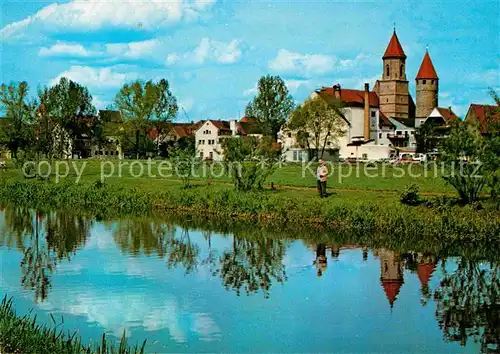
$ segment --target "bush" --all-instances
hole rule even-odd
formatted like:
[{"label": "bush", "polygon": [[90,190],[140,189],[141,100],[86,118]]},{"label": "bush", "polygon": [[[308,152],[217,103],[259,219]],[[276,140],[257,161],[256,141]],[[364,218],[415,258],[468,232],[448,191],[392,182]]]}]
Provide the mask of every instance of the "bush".
[{"label": "bush", "polygon": [[400,198],[400,202],[407,205],[415,206],[420,204],[421,203],[421,199],[419,195],[419,189],[417,185],[415,184],[411,184],[406,186],[403,192],[401,193]]}]

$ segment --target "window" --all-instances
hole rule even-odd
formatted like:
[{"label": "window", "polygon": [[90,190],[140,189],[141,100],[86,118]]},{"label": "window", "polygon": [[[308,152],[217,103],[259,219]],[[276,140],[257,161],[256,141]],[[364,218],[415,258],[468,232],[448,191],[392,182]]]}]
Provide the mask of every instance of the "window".
[{"label": "window", "polygon": [[415,135],[415,131],[411,131],[411,135]]},{"label": "window", "polygon": [[202,144],[202,140],[199,140],[198,143],[200,146]]},{"label": "window", "polygon": [[291,138],[292,136],[292,134],[290,132],[287,134],[288,138]]},{"label": "window", "polygon": [[402,131],[397,131],[396,134],[398,135],[402,135]]},{"label": "window", "polygon": [[213,152],[210,152],[209,154],[209,158],[212,159],[213,159]]},{"label": "window", "polygon": [[386,103],[388,103],[389,99],[388,101],[388,97],[386,100]]},{"label": "window", "polygon": [[405,64],[401,64],[400,67],[400,78],[403,77],[404,65]]},{"label": "window", "polygon": [[431,79],[431,83],[434,84],[435,82],[434,78],[432,81]]},{"label": "window", "polygon": [[367,153],[363,153],[362,155],[362,159],[365,160],[369,159],[368,158],[368,157]]},{"label": "window", "polygon": [[386,76],[389,77],[390,75],[390,71],[388,63],[386,66]]},{"label": "window", "polygon": [[203,156],[204,154],[202,150],[200,153],[200,158],[203,159]]},{"label": "window", "polygon": [[389,135],[391,134],[387,133],[386,137],[389,138]]},{"label": "window", "polygon": [[208,145],[211,145],[211,140],[208,140]]},{"label": "window", "polygon": [[327,146],[331,146],[331,142],[327,142]]},{"label": "window", "polygon": [[107,156],[108,155],[108,151],[105,151],[105,155]]},{"label": "window", "polygon": [[426,80],[424,80],[426,79],[422,80],[422,82],[425,86],[426,83]]},{"label": "window", "polygon": [[205,140],[202,140],[202,144],[204,145],[205,144]]},{"label": "window", "polygon": [[375,111],[371,111],[371,117],[375,117],[376,116],[376,112]]},{"label": "window", "polygon": [[379,138],[382,138],[382,133],[379,133]]}]

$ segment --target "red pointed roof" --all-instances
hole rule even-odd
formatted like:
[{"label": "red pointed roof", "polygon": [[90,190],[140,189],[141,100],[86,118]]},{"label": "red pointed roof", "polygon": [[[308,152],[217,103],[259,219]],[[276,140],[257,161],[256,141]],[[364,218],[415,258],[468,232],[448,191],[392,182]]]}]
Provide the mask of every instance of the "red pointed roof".
[{"label": "red pointed roof", "polygon": [[406,58],[406,56],[402,47],[396,34],[396,31],[394,31],[386,50],[384,54],[383,59],[390,58]]},{"label": "red pointed roof", "polygon": [[382,280],[382,286],[391,307],[392,308],[395,301],[398,295],[403,282],[399,280]]},{"label": "red pointed roof", "polygon": [[422,286],[422,287],[427,286],[429,282],[436,267],[437,266],[433,263],[428,263],[424,264],[419,264],[417,270],[417,274]]},{"label": "red pointed roof", "polygon": [[438,77],[430,57],[428,51],[426,51],[422,62],[419,70],[417,74],[416,79],[438,79]]}]

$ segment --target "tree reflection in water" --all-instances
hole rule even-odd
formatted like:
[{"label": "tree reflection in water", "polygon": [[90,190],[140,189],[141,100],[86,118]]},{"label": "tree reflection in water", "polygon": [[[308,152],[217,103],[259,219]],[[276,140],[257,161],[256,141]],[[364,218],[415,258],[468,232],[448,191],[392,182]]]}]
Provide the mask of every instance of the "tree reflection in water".
[{"label": "tree reflection in water", "polygon": [[286,249],[286,244],[284,240],[267,238],[260,238],[254,242],[239,238],[233,235],[233,245],[232,250],[224,252],[219,260],[219,268],[213,273],[220,276],[226,289],[233,289],[239,295],[243,287],[247,294],[258,291],[260,288],[263,292],[265,297],[269,297],[269,291],[273,280],[279,283],[283,283],[287,279],[286,274],[285,267],[282,262]]},{"label": "tree reflection in water", "polygon": [[482,352],[500,352],[500,268],[498,264],[485,267],[478,262],[462,259],[458,263],[457,271],[450,273],[446,270],[446,262],[442,263],[443,278],[434,294],[434,298],[437,304],[436,316],[443,331],[445,339],[452,341],[457,341],[464,346],[470,338],[480,343]]},{"label": "tree reflection in water", "polygon": [[50,286],[50,276],[58,262],[65,259],[69,261],[71,255],[75,253],[78,248],[84,245],[89,235],[90,220],[80,216],[74,216],[64,213],[51,213],[45,214],[32,211],[26,208],[11,207],[6,210],[4,216],[4,229],[2,235],[2,244],[14,242],[23,253],[23,257],[21,261],[21,283],[24,288],[34,291],[35,301],[44,301],[47,297]]}]

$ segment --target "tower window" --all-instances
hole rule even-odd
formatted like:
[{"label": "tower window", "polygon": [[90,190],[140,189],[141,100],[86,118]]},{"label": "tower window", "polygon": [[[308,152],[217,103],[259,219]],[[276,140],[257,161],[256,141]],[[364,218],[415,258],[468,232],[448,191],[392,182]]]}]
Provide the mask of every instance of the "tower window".
[{"label": "tower window", "polygon": [[375,111],[371,111],[371,117],[375,117],[376,116],[376,112]]},{"label": "tower window", "polygon": [[402,63],[400,66],[400,78],[404,77],[403,76],[403,73],[404,67]]},{"label": "tower window", "polygon": [[423,80],[422,84],[423,82],[424,86],[426,84],[426,80]]},{"label": "tower window", "polygon": [[386,76],[389,77],[390,75],[390,71],[388,63],[386,66]]},{"label": "tower window", "polygon": [[434,78],[431,82],[433,85],[435,82]]}]

